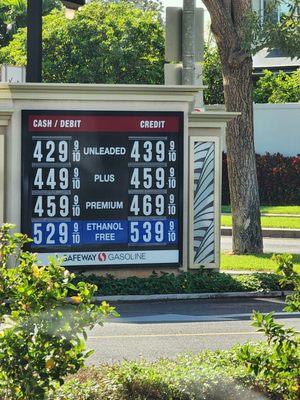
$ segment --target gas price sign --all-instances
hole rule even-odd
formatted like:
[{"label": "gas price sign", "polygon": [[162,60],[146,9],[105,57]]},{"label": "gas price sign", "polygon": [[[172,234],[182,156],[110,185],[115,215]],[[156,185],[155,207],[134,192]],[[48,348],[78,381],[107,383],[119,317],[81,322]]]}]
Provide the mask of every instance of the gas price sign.
[{"label": "gas price sign", "polygon": [[96,266],[156,265],[180,266],[182,255],[182,182],[183,160],[183,114],[179,112],[106,112],[52,111],[23,111],[22,138],[22,232],[33,238],[29,249],[38,253],[41,260],[46,263],[49,256],[57,255],[64,258],[66,266]]}]

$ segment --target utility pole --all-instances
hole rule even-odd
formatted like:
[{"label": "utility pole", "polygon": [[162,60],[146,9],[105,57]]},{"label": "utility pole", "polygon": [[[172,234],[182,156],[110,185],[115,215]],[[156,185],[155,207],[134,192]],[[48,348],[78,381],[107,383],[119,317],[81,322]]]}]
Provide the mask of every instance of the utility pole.
[{"label": "utility pole", "polygon": [[[183,8],[175,7],[167,7],[166,12],[166,48],[165,59],[167,62],[164,67],[165,75],[165,85],[193,85],[202,86],[202,68],[201,63],[204,58],[204,9],[195,7],[195,0],[184,0]],[[203,94],[201,90],[195,97],[195,108],[203,108]]]},{"label": "utility pole", "polygon": [[29,82],[42,82],[42,0],[27,0],[27,58],[26,81]]},{"label": "utility pole", "polygon": [[183,67],[182,74],[182,85],[195,85],[195,0],[184,0],[183,4],[182,23],[182,63]]}]

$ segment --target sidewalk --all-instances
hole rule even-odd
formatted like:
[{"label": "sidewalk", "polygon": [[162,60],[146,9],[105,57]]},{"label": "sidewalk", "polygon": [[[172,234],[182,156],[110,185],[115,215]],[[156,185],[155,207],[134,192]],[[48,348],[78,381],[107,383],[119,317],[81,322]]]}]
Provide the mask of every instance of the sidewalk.
[{"label": "sidewalk", "polygon": [[[300,238],[300,229],[295,229],[275,228],[262,228],[263,237],[282,238]],[[232,228],[230,227],[226,227],[222,226],[221,229],[221,235],[226,236],[232,236]]]}]

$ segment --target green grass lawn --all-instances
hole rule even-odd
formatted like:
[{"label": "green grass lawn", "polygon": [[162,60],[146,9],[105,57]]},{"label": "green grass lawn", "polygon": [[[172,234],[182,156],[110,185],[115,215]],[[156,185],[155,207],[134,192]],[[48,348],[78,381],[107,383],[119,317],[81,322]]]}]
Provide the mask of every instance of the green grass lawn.
[{"label": "green grass lawn", "polygon": [[[278,265],[273,261],[271,259],[272,255],[271,253],[252,255],[237,255],[221,254],[221,270],[234,270],[269,271],[276,271]],[[293,255],[293,260],[296,272],[300,273],[300,254],[296,254],[298,255]]]},{"label": "green grass lawn", "polygon": [[[300,215],[300,206],[263,206],[259,209],[261,209],[261,213],[268,214],[289,214]],[[230,206],[222,206],[222,213],[230,213],[231,211]]]},{"label": "green grass lawn", "polygon": [[[267,228],[281,228],[296,229],[300,229],[300,218],[298,217],[291,217],[275,216],[277,217],[269,216],[271,217],[266,216],[265,217],[261,217],[261,219],[262,227]],[[221,218],[221,225],[227,227],[232,226],[232,219],[231,215],[222,215]]]}]

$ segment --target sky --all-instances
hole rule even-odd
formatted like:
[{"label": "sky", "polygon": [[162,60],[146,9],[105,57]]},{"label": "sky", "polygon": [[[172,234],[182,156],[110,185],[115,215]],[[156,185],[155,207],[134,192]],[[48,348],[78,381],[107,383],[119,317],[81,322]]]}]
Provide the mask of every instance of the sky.
[{"label": "sky", "polygon": [[[169,6],[178,7],[182,7],[183,3],[183,0],[162,0],[163,5],[166,7],[171,7]],[[199,7],[203,6],[201,0],[197,0],[197,4],[196,2],[197,7]]]}]

